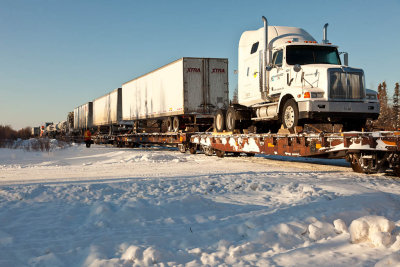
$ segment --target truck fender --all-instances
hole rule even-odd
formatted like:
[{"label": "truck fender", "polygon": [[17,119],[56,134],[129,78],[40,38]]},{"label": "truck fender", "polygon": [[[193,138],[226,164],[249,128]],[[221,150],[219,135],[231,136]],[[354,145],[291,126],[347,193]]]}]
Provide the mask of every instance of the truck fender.
[{"label": "truck fender", "polygon": [[[282,96],[281,96],[278,103],[278,116],[280,120],[281,116],[282,109],[284,105],[288,99],[294,99],[296,98],[291,94],[286,94]],[[297,104],[297,102],[295,99],[296,102]]]}]

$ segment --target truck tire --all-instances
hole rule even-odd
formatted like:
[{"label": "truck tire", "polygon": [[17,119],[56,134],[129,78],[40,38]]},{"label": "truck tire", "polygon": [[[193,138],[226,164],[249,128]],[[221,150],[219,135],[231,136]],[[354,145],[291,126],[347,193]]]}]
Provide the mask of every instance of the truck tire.
[{"label": "truck tire", "polygon": [[285,129],[294,129],[297,125],[298,127],[299,113],[297,103],[292,99],[288,99],[290,100],[287,100],[283,107],[282,112],[282,123]]},{"label": "truck tire", "polygon": [[180,118],[177,116],[176,115],[173,119],[172,126],[174,132],[178,132],[180,128],[181,124]]},{"label": "truck tire", "polygon": [[166,125],[167,123],[167,130],[168,132],[172,132],[173,130],[173,122],[171,117],[168,117],[167,120]]},{"label": "truck tire", "polygon": [[216,131],[219,132],[223,132],[225,129],[225,111],[220,109],[221,110],[218,110],[214,118],[214,126]]},{"label": "truck tire", "polygon": [[229,107],[226,114],[226,121],[225,126],[226,124],[226,130],[229,132],[233,132],[236,128],[236,123],[237,125],[236,118],[236,112],[234,108],[230,107]]}]

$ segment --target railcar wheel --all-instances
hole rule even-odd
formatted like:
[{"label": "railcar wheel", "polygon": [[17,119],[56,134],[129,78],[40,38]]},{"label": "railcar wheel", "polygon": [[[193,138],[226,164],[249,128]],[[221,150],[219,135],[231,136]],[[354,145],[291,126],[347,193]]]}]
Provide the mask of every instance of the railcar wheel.
[{"label": "railcar wheel", "polygon": [[197,152],[197,146],[191,146],[189,150],[190,154],[196,154]]},{"label": "railcar wheel", "polygon": [[394,167],[393,170],[394,174],[399,177],[400,177],[400,166],[396,166],[398,167]]},{"label": "railcar wheel", "polygon": [[223,132],[225,129],[225,111],[220,109],[221,110],[218,110],[214,118],[214,122],[215,130],[218,132]]},{"label": "railcar wheel", "polygon": [[223,158],[225,153],[224,151],[220,150],[215,150],[215,153],[219,158]]},{"label": "railcar wheel", "polygon": [[298,126],[299,113],[297,104],[293,99],[289,99],[285,104],[282,111],[282,123],[284,127],[285,128],[289,129],[293,129],[297,126]]},{"label": "railcar wheel", "polygon": [[183,144],[178,144],[178,148],[181,153],[186,153],[187,147]]}]

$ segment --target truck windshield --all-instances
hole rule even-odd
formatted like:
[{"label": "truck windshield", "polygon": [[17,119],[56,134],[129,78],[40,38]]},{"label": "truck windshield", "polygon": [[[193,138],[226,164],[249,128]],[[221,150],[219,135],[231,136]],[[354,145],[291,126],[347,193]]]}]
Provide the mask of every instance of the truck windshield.
[{"label": "truck windshield", "polygon": [[319,46],[305,45],[294,45],[290,46],[287,46],[286,51],[286,58],[287,64],[292,65],[298,64],[302,65],[311,64],[330,64],[341,65],[340,59],[336,48],[334,47]]}]

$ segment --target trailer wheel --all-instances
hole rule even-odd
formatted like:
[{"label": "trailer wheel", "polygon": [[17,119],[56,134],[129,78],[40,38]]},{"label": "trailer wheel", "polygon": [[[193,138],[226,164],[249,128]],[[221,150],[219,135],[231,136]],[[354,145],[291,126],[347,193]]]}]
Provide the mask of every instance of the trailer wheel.
[{"label": "trailer wheel", "polygon": [[290,129],[294,129],[298,124],[299,113],[297,104],[293,99],[289,99],[285,104],[282,111],[282,123],[284,127],[285,128]]},{"label": "trailer wheel", "polygon": [[181,122],[180,123],[180,118],[177,116],[176,115],[173,119],[172,126],[174,132],[178,132],[180,128]]},{"label": "trailer wheel", "polygon": [[171,117],[168,117],[166,121],[167,126],[167,130],[168,132],[172,132],[173,130],[173,122]]},{"label": "trailer wheel", "polygon": [[220,109],[221,110],[218,110],[215,116],[214,121],[215,130],[218,132],[223,132],[225,129],[225,111]]},{"label": "trailer wheel", "polygon": [[233,132],[236,128],[236,112],[234,108],[230,107],[227,112],[226,115],[226,130],[230,132]]}]

